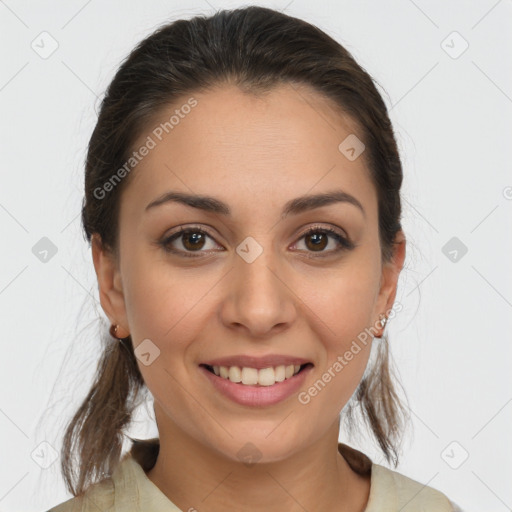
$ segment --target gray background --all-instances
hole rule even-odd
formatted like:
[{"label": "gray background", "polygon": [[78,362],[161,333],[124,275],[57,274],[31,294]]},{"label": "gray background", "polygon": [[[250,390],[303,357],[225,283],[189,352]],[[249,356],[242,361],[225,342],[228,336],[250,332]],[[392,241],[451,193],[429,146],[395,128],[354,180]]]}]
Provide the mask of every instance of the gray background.
[{"label": "gray background", "polygon": [[[410,402],[412,423],[398,471],[444,492],[468,512],[482,510],[499,512],[512,509],[511,464],[512,389],[510,385],[512,316],[512,275],[509,262],[512,251],[512,176],[510,171],[512,132],[512,4],[511,0],[453,1],[288,1],[258,2],[314,23],[347,47],[380,85],[396,131],[404,166],[404,228],[409,242],[397,298],[404,309],[387,327],[394,357]],[[135,44],[165,21],[247,4],[220,1],[164,2],[78,0],[37,2],[0,0],[1,68],[0,76],[1,146],[0,225],[1,232],[0,299],[2,343],[0,401],[0,511],[42,511],[68,498],[59,475],[57,454],[64,424],[89,388],[98,355],[98,315],[102,315],[90,251],[79,230],[85,148],[94,125],[97,106],[118,65]],[[139,412],[130,434],[142,437],[156,435],[150,406]],[[377,462],[384,464],[371,440],[348,441],[342,432],[339,439],[360,447]],[[56,249],[41,260],[41,246]]]}]

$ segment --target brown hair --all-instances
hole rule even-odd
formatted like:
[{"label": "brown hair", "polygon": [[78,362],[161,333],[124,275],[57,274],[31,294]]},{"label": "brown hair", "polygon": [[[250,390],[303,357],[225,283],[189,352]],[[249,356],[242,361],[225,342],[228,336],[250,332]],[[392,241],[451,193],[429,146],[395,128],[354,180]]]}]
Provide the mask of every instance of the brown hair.
[{"label": "brown hair", "polygon": [[[104,249],[118,255],[119,210],[121,193],[131,179],[130,174],[109,191],[108,201],[95,194],[128,159],[137,138],[158,112],[184,95],[230,82],[247,92],[256,94],[270,90],[281,83],[308,85],[317,91],[337,109],[356,122],[359,129],[358,136],[366,145],[365,156],[378,198],[379,230],[382,262],[392,259],[396,233],[400,230],[402,166],[387,109],[372,79],[344,47],[318,28],[304,21],[268,8],[251,6],[243,8],[220,11],[209,17],[197,16],[189,20],[178,20],[164,25],[138,44],[120,66],[102,100],[97,123],[90,139],[85,166],[85,195],[82,207],[82,224],[88,243],[95,232],[99,235]],[[96,480],[112,474],[121,457],[124,431],[131,419],[136,402],[145,386],[135,358],[132,342],[129,336],[123,342],[106,345],[99,362],[91,389],[67,427],[62,446],[61,467],[67,489],[76,496],[81,495]],[[387,340],[383,337],[375,370],[365,374],[355,394],[364,417],[387,460],[398,461],[397,448],[401,433],[401,420],[405,412],[395,391],[389,368]],[[72,454],[76,449],[78,464],[75,471]],[[346,416],[352,418],[352,400]]]}]

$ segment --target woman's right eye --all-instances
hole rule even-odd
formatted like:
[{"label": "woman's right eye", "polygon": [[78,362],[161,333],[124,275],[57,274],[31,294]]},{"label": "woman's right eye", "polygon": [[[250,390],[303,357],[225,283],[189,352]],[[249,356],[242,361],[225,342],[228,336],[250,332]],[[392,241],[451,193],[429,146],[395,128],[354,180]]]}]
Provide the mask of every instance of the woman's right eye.
[{"label": "woman's right eye", "polygon": [[[208,252],[206,250],[202,250],[207,244],[207,239],[214,240],[207,232],[202,229],[193,227],[191,228],[182,228],[177,232],[163,239],[160,244],[166,252],[178,254],[187,257],[200,257],[202,254],[193,254],[196,253]],[[182,246],[177,248],[176,245],[180,245]]]}]

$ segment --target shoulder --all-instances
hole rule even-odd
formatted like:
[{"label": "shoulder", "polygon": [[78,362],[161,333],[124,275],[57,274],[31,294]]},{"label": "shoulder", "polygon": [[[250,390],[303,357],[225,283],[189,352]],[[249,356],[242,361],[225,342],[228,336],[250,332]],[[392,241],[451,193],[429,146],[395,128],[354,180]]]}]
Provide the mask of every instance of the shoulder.
[{"label": "shoulder", "polygon": [[450,501],[446,495],[435,489],[412,479],[398,472],[372,462],[370,458],[362,452],[343,443],[338,443],[338,450],[353,470],[357,473],[364,476],[370,476],[370,492],[365,512],[463,512],[457,505]]},{"label": "shoulder", "polygon": [[161,502],[165,500],[158,490],[146,477],[144,471],[155,463],[158,452],[158,439],[142,440],[136,440],[129,438],[133,441],[132,449],[121,457],[111,476],[89,486],[84,494],[72,498],[52,508],[46,512],[105,512],[109,510],[132,510],[135,504],[141,500],[141,493],[145,493],[146,499],[155,499],[156,494]]},{"label": "shoulder", "polygon": [[46,512],[92,512],[105,511],[113,507],[114,503],[114,485],[112,479],[108,478],[89,487],[84,494],[70,499],[62,503],[57,505]]},{"label": "shoulder", "polygon": [[366,512],[378,511],[383,512],[393,512],[399,510],[403,512],[461,512],[460,508],[449,500],[447,496],[440,491],[412,479],[398,472],[377,464],[372,464],[371,491]]}]

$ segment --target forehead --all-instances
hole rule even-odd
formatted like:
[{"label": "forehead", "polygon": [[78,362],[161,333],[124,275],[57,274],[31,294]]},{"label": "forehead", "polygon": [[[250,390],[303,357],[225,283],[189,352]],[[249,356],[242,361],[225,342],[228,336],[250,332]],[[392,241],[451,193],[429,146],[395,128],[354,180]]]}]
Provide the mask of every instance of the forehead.
[{"label": "forehead", "polygon": [[341,189],[357,197],[369,213],[376,208],[375,192],[369,176],[364,153],[354,160],[348,159],[339,146],[348,137],[358,134],[357,126],[351,118],[343,115],[321,96],[307,87],[285,84],[259,96],[244,92],[234,86],[225,86],[184,96],[180,100],[161,110],[147,126],[134,145],[135,151],[144,145],[151,147],[133,169],[130,183],[123,193],[121,209],[130,209],[133,215],[139,214],[152,199],[168,190],[215,196],[232,205],[235,215],[240,206],[248,207],[253,204],[272,206],[281,204],[294,197],[310,193]]}]

